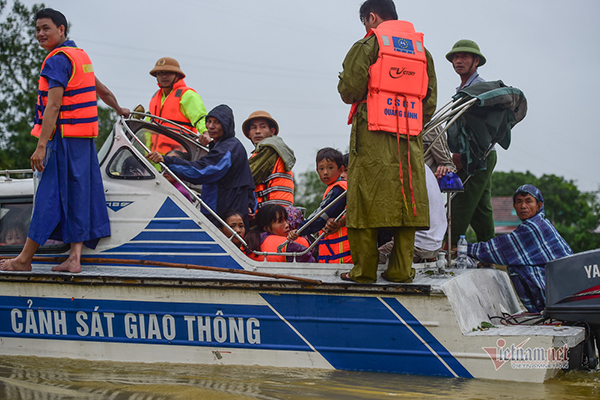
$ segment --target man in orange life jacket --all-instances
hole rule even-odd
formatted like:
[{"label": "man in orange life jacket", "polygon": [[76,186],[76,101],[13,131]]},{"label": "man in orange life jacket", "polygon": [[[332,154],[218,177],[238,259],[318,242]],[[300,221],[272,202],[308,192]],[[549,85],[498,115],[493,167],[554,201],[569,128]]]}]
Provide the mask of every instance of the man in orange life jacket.
[{"label": "man in orange life jacket", "polygon": [[38,99],[32,135],[39,137],[37,147],[31,158],[31,166],[37,174],[43,172],[36,192],[34,209],[28,235],[23,249],[17,257],[0,263],[0,270],[31,270],[31,262],[36,251],[49,238],[71,244],[70,257],[64,262],[52,269],[55,271],[81,272],[80,260],[83,245],[94,248],[100,238],[110,235],[110,227],[94,140],[98,133],[97,95],[120,115],[130,115],[129,109],[120,107],[113,93],[95,77],[93,67],[88,55],[71,40],[67,40],[68,25],[64,14],[52,9],[41,9],[36,14],[36,37],[42,47],[50,52],[42,64],[39,82]]},{"label": "man in orange life jacket", "polygon": [[[497,161],[497,153],[493,148],[485,160],[486,168],[477,170],[464,185],[465,191],[456,195],[452,201],[452,235],[451,242],[454,246],[461,235],[465,234],[470,224],[476,234],[478,242],[485,242],[495,237],[495,227],[491,202],[491,196],[492,174]],[[477,69],[486,63],[486,59],[481,52],[479,46],[474,41],[464,39],[456,42],[450,52],[446,55],[446,59],[452,63],[454,69],[461,79],[461,85],[456,88],[458,92],[464,88],[480,82],[486,82],[479,75]],[[466,161],[466,156],[456,153],[452,157],[458,169],[460,177],[464,182],[467,176],[466,167],[462,169],[462,160]]]},{"label": "man in orange life jacket", "polygon": [[[161,57],[149,74],[155,77],[160,88],[152,97],[149,108],[151,114],[170,120],[200,134],[199,140],[202,145],[207,145],[211,140],[205,125],[205,119],[207,111],[199,94],[187,86],[183,80],[186,76],[181,69],[177,60],[169,57]],[[153,139],[150,150],[157,151],[164,155],[170,151],[179,149],[180,145],[177,141],[171,140],[162,134]],[[160,122],[167,126],[172,126],[170,123]]]},{"label": "man in orange life jacket", "polygon": [[276,204],[284,206],[290,206],[294,204],[294,186],[292,169],[296,161],[293,150],[286,145],[282,139],[278,136],[279,128],[277,123],[267,111],[254,111],[242,125],[242,129],[247,138],[256,146],[249,160],[250,167],[255,183],[255,194],[259,208],[267,204]]},{"label": "man in orange life jacket", "polygon": [[344,103],[353,104],[351,111],[351,129],[347,203],[347,232],[355,266],[350,272],[341,274],[342,279],[368,283],[376,281],[378,260],[377,235],[379,228],[390,228],[394,233],[395,243],[387,270],[383,274],[384,279],[396,282],[410,282],[414,276],[412,265],[416,229],[426,229],[430,226],[421,134],[422,125],[428,122],[436,108],[437,84],[432,58],[423,45],[422,34],[416,32],[411,22],[399,21],[394,3],[390,0],[368,0],[361,5],[359,14],[368,34],[352,46],[343,63],[343,71],[339,76],[338,90]]}]

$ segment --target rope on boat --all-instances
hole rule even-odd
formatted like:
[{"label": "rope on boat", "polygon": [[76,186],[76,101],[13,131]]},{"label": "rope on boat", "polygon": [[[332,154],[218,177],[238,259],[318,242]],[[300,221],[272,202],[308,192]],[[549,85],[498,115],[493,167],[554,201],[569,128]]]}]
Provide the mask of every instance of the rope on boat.
[{"label": "rope on boat", "polygon": [[[112,259],[108,259],[87,257],[81,257],[80,263],[109,264],[121,264],[138,265],[153,266],[173,268],[201,270],[229,273],[233,273],[281,279],[286,279],[319,285],[323,284],[321,280],[315,280],[301,277],[268,273],[240,269],[216,267],[177,263],[146,260]],[[59,263],[66,261],[67,257],[60,256],[52,257],[45,257],[35,256],[32,261],[38,262]],[[15,257],[0,257],[1,260]]]}]

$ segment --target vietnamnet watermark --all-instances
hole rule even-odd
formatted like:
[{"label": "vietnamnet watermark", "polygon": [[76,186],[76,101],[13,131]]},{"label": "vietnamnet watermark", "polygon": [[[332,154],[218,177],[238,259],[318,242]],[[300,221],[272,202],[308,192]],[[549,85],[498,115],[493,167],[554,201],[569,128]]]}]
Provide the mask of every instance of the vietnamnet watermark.
[{"label": "vietnamnet watermark", "polygon": [[531,339],[529,338],[517,345],[513,344],[509,346],[504,339],[501,338],[496,341],[496,347],[481,347],[491,359],[497,372],[504,364],[510,362],[512,369],[568,369],[569,365],[568,354],[568,348],[566,344],[562,347],[557,348],[553,347],[546,348],[538,347],[533,348],[524,346]]}]

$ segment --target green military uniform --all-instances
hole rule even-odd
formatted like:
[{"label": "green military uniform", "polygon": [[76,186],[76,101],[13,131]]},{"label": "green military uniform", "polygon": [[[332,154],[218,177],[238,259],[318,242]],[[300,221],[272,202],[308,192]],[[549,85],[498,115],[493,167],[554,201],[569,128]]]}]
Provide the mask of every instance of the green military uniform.
[{"label": "green military uniform", "polygon": [[[395,229],[395,248],[390,256],[389,266],[384,276],[387,280],[399,282],[410,281],[414,276],[414,271],[411,267],[414,251],[414,236],[416,229],[429,229],[428,201],[425,178],[422,136],[411,137],[409,142],[405,135],[401,135],[399,145],[395,133],[368,130],[367,103],[360,103],[353,118],[350,145],[347,203],[347,224],[349,240],[355,266],[348,275],[357,282],[374,282],[377,278],[376,274],[379,256],[377,246],[377,228],[390,227]],[[348,104],[366,100],[369,74],[368,69],[378,58],[379,47],[375,34],[357,41],[348,53],[344,61],[338,89],[343,101]],[[432,56],[427,52],[427,71],[429,79],[427,95],[423,102],[423,123],[428,122],[435,111],[437,96],[437,84]],[[409,147],[412,176],[412,184],[417,214],[413,215],[408,161]],[[406,204],[403,199],[399,167],[399,152],[402,166]]]}]

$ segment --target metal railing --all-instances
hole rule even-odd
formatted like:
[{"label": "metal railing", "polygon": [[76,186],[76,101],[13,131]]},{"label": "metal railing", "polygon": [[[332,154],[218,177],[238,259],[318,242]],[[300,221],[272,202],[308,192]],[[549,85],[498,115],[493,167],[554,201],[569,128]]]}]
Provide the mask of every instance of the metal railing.
[{"label": "metal railing", "polygon": [[423,155],[427,155],[433,146],[455,121],[473,105],[478,99],[476,98],[469,99],[465,97],[457,102],[452,100],[445,104],[439,111],[435,113],[431,120],[424,127],[422,135],[424,135],[446,123],[446,125],[431,143]]},{"label": "metal railing", "polygon": [[[323,236],[325,236],[326,232],[322,232],[313,243],[312,243],[303,252],[282,252],[281,249],[291,242],[287,239],[277,247],[277,252],[267,252],[253,251],[254,254],[264,256],[263,261],[266,261],[266,257],[270,255],[282,256],[292,256],[296,262],[296,258],[304,255],[313,250]],[[319,218],[331,208],[346,196],[346,191],[344,191],[329,204],[318,213],[311,217],[297,232],[299,235],[313,222]],[[346,209],[334,220],[337,222],[346,214]]]},{"label": "metal railing", "polygon": [[[163,161],[158,163],[161,167],[160,175],[164,175],[167,172],[172,176],[174,180],[185,188],[190,195],[195,200],[196,204],[200,204],[202,207],[206,208],[211,215],[216,218],[218,222],[228,227],[233,234],[245,245],[247,245],[243,239],[236,234],[218,215],[218,214],[209,207],[206,204],[195,191],[191,190],[176,174],[169,169],[167,165]],[[151,151],[135,134],[129,127],[125,122],[125,118],[121,117],[121,124],[124,126],[131,137],[143,150],[149,154]],[[138,157],[145,158],[143,155],[138,153]],[[134,146],[133,148],[136,152],[138,151]]]},{"label": "metal railing", "polygon": [[[201,199],[196,192],[192,190],[173,172],[168,167],[164,162],[159,162],[162,170],[159,174],[163,175],[167,172],[181,185],[185,188],[195,201],[195,204],[198,204],[209,212],[231,235],[227,240],[232,241],[235,237],[244,247],[248,247],[247,242],[240,236],[214,211]],[[287,240],[277,248],[277,252],[265,252],[252,250],[252,253],[258,256],[264,257],[263,262],[265,262],[268,256],[288,256],[293,257],[295,262],[297,257],[300,257],[313,250],[320,240],[326,233],[322,232],[318,238],[305,250],[301,252],[284,252],[280,251],[289,241]],[[313,216],[303,227],[298,230],[299,234],[309,225],[317,219],[346,196],[346,191],[344,191],[321,211]],[[125,122],[125,118],[120,117],[121,126],[124,126],[128,134],[146,153],[152,152],[136,135]],[[151,117],[171,123],[171,121],[144,113],[132,112],[146,117]],[[345,210],[334,220],[337,222],[346,214]],[[138,153],[138,157],[145,158],[135,147],[133,149]],[[179,127],[193,135],[194,133],[183,127]]]},{"label": "metal railing", "polygon": [[24,175],[33,175],[33,170],[29,169],[20,169],[10,170],[6,169],[8,170],[0,170],[0,175],[2,175],[6,177],[6,181],[10,181],[13,179],[10,174],[17,175],[19,174]]}]

